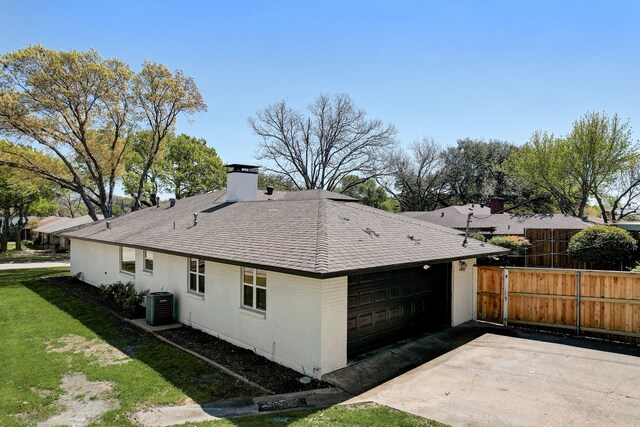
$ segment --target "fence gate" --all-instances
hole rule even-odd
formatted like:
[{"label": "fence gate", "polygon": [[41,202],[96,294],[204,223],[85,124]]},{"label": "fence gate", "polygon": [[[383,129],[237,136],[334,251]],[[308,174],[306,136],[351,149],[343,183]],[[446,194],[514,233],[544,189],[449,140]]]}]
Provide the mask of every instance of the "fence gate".
[{"label": "fence gate", "polygon": [[477,319],[495,323],[503,324],[503,310],[502,306],[503,296],[503,269],[498,267],[482,266],[478,266],[477,271]]}]

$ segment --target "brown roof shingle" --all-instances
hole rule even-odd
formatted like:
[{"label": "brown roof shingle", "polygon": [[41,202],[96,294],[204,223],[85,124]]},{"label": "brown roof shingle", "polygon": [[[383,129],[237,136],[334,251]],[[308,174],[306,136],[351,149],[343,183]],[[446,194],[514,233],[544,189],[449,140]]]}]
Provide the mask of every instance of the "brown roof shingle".
[{"label": "brown roof shingle", "polygon": [[[504,249],[471,239],[466,247],[462,246],[463,237],[459,231],[390,213],[346,200],[334,200],[334,193],[312,190],[286,194],[276,200],[262,200],[250,202],[223,203],[225,192],[216,192],[178,200],[174,207],[164,204],[111,219],[111,228],[107,230],[104,220],[62,234],[68,237],[136,247],[226,262],[295,272],[301,274],[323,277],[343,275],[351,272],[378,269],[391,266],[415,265],[503,253]],[[193,225],[193,215],[197,211],[198,224]]]},{"label": "brown roof shingle", "polygon": [[432,211],[421,211],[405,212],[400,215],[462,230],[466,228],[467,215],[473,213],[469,226],[470,230],[478,230],[490,232],[494,234],[503,234],[524,235],[524,229],[563,229],[578,230],[597,225],[598,221],[592,218],[586,220],[562,214],[519,214],[501,213],[491,214],[489,207],[469,204],[460,206],[452,206]]}]

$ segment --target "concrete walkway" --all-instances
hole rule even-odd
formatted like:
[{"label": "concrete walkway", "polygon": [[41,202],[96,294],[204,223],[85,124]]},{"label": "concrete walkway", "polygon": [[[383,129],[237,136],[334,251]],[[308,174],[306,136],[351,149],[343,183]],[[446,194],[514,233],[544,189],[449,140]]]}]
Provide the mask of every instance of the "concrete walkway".
[{"label": "concrete walkway", "polygon": [[495,426],[521,426],[616,425],[623,426],[640,425],[640,357],[552,343],[488,334],[346,402],[351,403],[370,401],[456,426],[490,425]]},{"label": "concrete walkway", "polygon": [[329,388],[310,391],[257,397],[252,399],[233,400],[202,405],[165,406],[148,409],[134,413],[131,418],[136,422],[146,427],[158,427],[215,420],[225,418],[260,414],[273,411],[291,409],[305,409],[322,408],[335,405],[348,399],[352,396],[337,388]]},{"label": "concrete walkway", "polygon": [[0,270],[25,269],[45,268],[62,267],[69,267],[70,265],[69,261],[59,261],[37,262],[24,262],[16,261],[14,262],[4,263],[0,263]]}]

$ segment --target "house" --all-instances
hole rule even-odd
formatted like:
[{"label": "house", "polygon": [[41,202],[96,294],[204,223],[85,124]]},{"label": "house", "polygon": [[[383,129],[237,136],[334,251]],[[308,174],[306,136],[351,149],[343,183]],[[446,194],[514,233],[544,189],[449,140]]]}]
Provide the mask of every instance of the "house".
[{"label": "house", "polygon": [[[65,248],[69,246],[69,241],[67,238],[58,236],[62,231],[80,226],[85,224],[89,224],[93,222],[93,219],[88,215],[74,218],[52,216],[43,218],[42,218],[37,228],[33,230],[35,232],[39,234],[40,243],[46,245],[52,245],[59,244],[60,248]],[[103,215],[98,215],[98,219],[103,219]]]},{"label": "house", "polygon": [[257,166],[228,165],[228,189],[170,202],[63,232],[71,242],[71,273],[96,286],[117,281],[133,281],[138,290],[169,291],[175,295],[176,316],[179,321],[242,347],[248,348],[276,362],[317,378],[324,374],[346,366],[349,357],[425,331],[459,324],[473,318],[475,299],[473,267],[476,257],[505,253],[503,249],[476,240],[463,247],[463,239],[457,231],[362,205],[350,197],[322,190],[279,192],[257,190]]},{"label": "house", "polygon": [[[20,234],[20,240],[29,240],[32,238],[33,228],[33,224],[37,222],[40,219],[36,216],[29,216],[25,217],[22,217],[22,221],[23,225]],[[12,227],[18,226],[19,220],[19,216],[12,216],[9,221]],[[0,235],[4,233],[4,218],[0,218]],[[10,238],[11,239],[15,238],[11,234]],[[11,227],[9,231],[11,233]]]},{"label": "house", "polygon": [[576,268],[581,267],[578,262],[569,258],[566,254],[568,243],[572,236],[581,230],[602,223],[599,219],[590,217],[583,219],[563,214],[513,214],[505,212],[502,199],[493,198],[489,206],[478,204],[468,204],[460,206],[452,206],[432,211],[425,211],[405,212],[400,215],[456,229],[462,232],[478,233],[491,237],[497,235],[517,235],[526,237],[531,244],[526,253],[515,263],[522,266]]}]

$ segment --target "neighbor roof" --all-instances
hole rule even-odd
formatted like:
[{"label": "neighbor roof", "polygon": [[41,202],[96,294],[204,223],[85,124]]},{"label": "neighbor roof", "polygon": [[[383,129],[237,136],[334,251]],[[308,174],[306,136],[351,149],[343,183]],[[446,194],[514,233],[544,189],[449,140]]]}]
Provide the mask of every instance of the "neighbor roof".
[{"label": "neighbor roof", "polygon": [[469,230],[488,232],[495,234],[505,234],[524,235],[524,229],[565,229],[578,230],[590,227],[599,223],[596,219],[590,218],[586,220],[562,214],[517,214],[503,213],[491,214],[490,208],[479,204],[469,204],[460,206],[452,206],[432,211],[423,211],[405,212],[400,215],[462,230],[466,228],[468,214],[473,213],[469,226]]},{"label": "neighbor roof", "polygon": [[[37,228],[34,231],[39,233],[54,234],[58,233],[62,231],[82,225],[92,223],[93,219],[88,215],[74,218],[62,217],[54,217],[58,219],[52,219],[51,217],[47,217],[47,220],[45,224],[42,224]],[[103,215],[98,215],[98,219],[103,219]]]},{"label": "neighbor roof", "polygon": [[[67,237],[133,247],[236,264],[290,272],[317,277],[330,277],[383,268],[410,266],[505,253],[504,249],[471,239],[466,247],[462,246],[463,238],[458,231],[365,206],[330,192],[313,190],[280,194],[276,200],[224,203],[226,195],[224,191],[210,193],[179,200],[173,208],[164,202],[159,208],[152,207],[112,219],[109,230],[103,221],[62,233]],[[196,226],[193,220],[193,213],[198,213]]]}]

